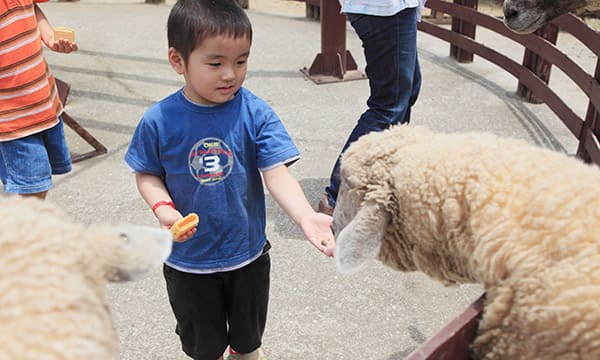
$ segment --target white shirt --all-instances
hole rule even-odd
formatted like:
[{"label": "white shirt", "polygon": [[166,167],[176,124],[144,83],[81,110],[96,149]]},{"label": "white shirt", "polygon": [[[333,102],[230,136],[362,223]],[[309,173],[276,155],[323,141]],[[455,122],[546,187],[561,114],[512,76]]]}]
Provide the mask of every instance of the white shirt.
[{"label": "white shirt", "polygon": [[418,18],[420,21],[420,16],[426,0],[339,0],[341,7],[341,13],[349,13],[382,16],[391,16],[407,8],[413,8],[418,7]]}]

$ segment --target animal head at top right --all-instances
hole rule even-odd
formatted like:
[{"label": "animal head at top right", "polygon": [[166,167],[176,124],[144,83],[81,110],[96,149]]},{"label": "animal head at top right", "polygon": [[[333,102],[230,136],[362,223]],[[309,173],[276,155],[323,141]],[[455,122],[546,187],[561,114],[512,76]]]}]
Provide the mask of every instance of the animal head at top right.
[{"label": "animal head at top right", "polygon": [[533,32],[558,17],[569,12],[585,8],[589,10],[600,9],[600,0],[505,0],[503,5],[504,21],[505,25],[514,32],[524,34]]}]

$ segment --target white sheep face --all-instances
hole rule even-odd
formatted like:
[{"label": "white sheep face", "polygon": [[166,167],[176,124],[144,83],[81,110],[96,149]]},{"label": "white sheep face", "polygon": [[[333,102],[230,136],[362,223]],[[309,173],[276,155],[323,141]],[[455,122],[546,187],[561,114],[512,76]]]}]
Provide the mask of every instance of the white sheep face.
[{"label": "white sheep face", "polygon": [[115,228],[119,237],[122,241],[118,243],[115,252],[117,261],[109,263],[109,273],[116,274],[116,277],[107,279],[110,281],[120,281],[137,280],[141,278],[151,270],[156,268],[165,261],[170,254],[172,247],[172,238],[171,233],[165,230],[142,226],[128,225],[123,225]]},{"label": "white sheep face", "polygon": [[378,172],[376,158],[380,152],[377,145],[382,134],[375,133],[362,137],[345,151],[341,162],[340,175],[340,187],[333,216],[333,229],[336,239],[335,259],[339,270],[346,273],[357,271],[367,265],[369,260],[377,258],[389,220],[387,213],[382,209],[376,198],[378,193],[385,191],[384,187],[378,187],[376,184],[383,179]]},{"label": "white sheep face", "polygon": [[363,199],[359,192],[354,190],[347,181],[342,181],[333,217],[333,227],[336,238],[335,258],[337,266],[340,272],[345,273],[355,272],[367,265],[369,260],[375,259],[379,253],[389,218],[379,215],[376,204],[363,203]]},{"label": "white sheep face", "polygon": [[[381,132],[373,132],[363,136],[351,145],[344,153],[341,160],[340,175],[341,182],[333,218],[333,224],[336,241],[335,258],[339,272],[353,272],[362,268],[372,259],[377,259],[398,270],[409,271],[417,270],[411,256],[412,244],[392,227],[388,230],[388,225],[397,220],[392,218],[392,214],[399,214],[394,200],[396,196],[393,191],[394,181],[391,171],[404,159],[403,152],[405,148],[421,143],[432,135],[426,128],[414,128],[404,125],[399,125]],[[404,254],[388,258],[389,252],[385,250],[391,246],[403,250]]]}]

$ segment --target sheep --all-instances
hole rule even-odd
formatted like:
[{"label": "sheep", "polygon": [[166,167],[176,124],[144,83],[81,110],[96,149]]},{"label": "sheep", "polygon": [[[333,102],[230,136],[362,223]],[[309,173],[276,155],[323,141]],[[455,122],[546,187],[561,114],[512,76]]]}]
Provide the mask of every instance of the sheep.
[{"label": "sheep", "polygon": [[116,359],[118,355],[118,341],[105,295],[105,286],[108,281],[124,281],[138,279],[149,270],[156,267],[165,260],[171,251],[172,239],[169,231],[147,227],[128,225],[117,227],[105,225],[94,225],[86,226],[70,220],[57,206],[40,200],[26,199],[15,196],[0,200],[0,318],[0,359],[7,360],[76,360],[99,360]]},{"label": "sheep", "polygon": [[333,227],[336,238],[335,258],[338,269],[344,273],[357,271],[374,258],[398,271],[420,271],[447,284],[478,283],[483,285],[486,298],[477,336],[472,345],[474,357],[487,359],[600,359],[600,178],[600,170],[594,165],[588,165],[572,157],[528,144],[521,140],[502,138],[486,133],[437,134],[418,126],[398,126],[386,131],[363,136],[344,152],[341,164],[341,186],[333,216]]}]

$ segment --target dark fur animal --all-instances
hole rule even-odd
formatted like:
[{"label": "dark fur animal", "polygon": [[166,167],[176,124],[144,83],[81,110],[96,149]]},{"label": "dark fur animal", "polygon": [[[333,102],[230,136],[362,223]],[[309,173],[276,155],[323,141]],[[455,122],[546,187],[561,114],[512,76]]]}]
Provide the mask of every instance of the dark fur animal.
[{"label": "dark fur animal", "polygon": [[519,33],[531,33],[561,15],[571,12],[581,13],[587,11],[596,11],[600,10],[600,0],[505,0],[503,5],[504,21],[507,27],[513,31]]}]

